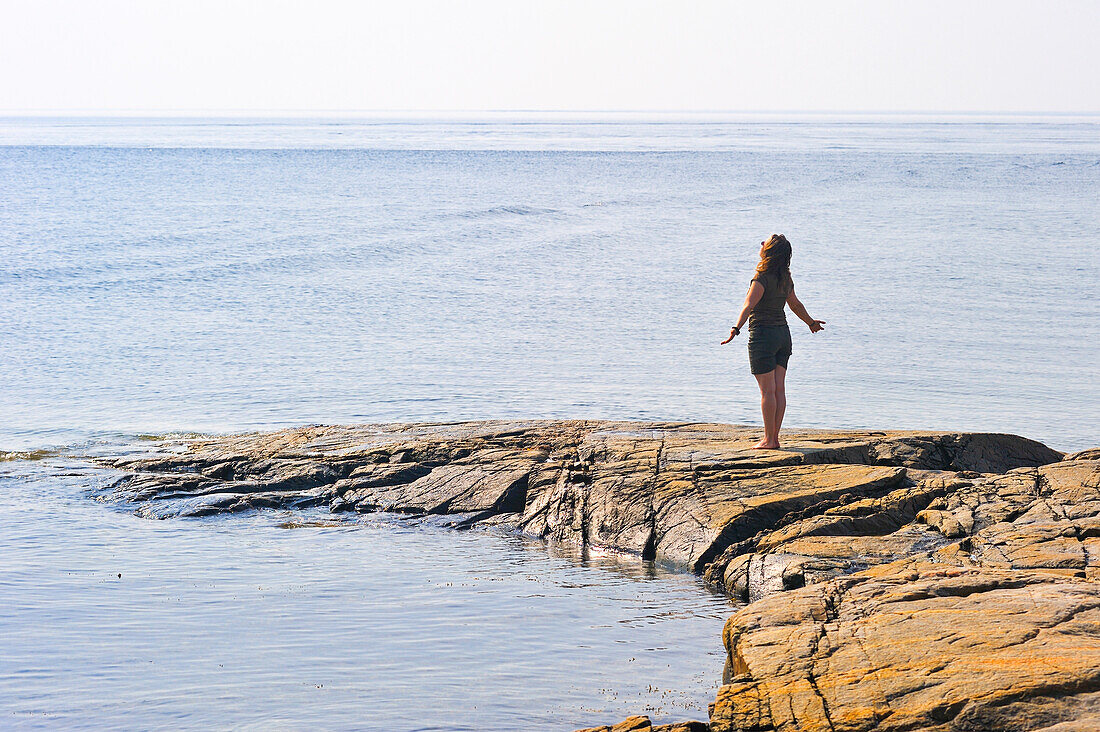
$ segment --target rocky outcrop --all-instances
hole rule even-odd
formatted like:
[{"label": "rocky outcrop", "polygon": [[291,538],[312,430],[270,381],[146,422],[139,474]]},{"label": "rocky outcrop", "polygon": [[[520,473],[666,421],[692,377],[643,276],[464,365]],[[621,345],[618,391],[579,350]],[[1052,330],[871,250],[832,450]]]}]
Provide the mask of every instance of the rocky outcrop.
[{"label": "rocky outcrop", "polygon": [[[732,559],[751,550],[762,538],[798,520],[864,501],[881,501],[857,518],[864,523],[889,515],[896,521],[938,493],[924,471],[1002,470],[1047,463],[1061,456],[1036,442],[1006,435],[894,432],[791,432],[783,451],[754,451],[755,431],[723,424],[532,421],[307,428],[165,444],[155,454],[104,461],[126,473],[114,485],[120,495],[141,503],[140,512],[151,517],[192,516],[267,507],[329,506],[334,511],[393,511],[416,514],[453,514],[462,526],[492,519],[549,540],[604,547],[689,567],[719,581]],[[915,484],[908,471],[916,471],[927,484]]]},{"label": "rocky outcrop", "polygon": [[[1100,450],[1066,456],[1019,436],[963,433],[802,431],[786,434],[783,451],[753,451],[758,431],[714,424],[532,421],[304,428],[273,433],[162,443],[150,454],[104,461],[121,472],[113,488],[149,516],[198,515],[265,507],[328,506],[334,511],[396,511],[419,515],[443,514],[453,525],[500,524],[552,541],[604,547],[686,567],[749,603],[726,624],[727,676],[711,712],[710,730],[730,732],[797,730],[1093,730],[1100,717]],[[659,729],[642,717],[606,729]]]},{"label": "rocky outcrop", "polygon": [[709,728],[707,723],[695,721],[653,726],[648,716],[632,716],[614,725],[607,725],[582,729],[575,732],[706,732]]},{"label": "rocky outcrop", "polygon": [[1100,730],[1100,490],[1100,460],[1077,460],[971,479],[948,495],[938,496],[900,534],[931,532],[943,538],[941,547],[757,601],[730,617],[724,632],[732,678],[719,692],[710,723],[714,731],[845,730]]}]

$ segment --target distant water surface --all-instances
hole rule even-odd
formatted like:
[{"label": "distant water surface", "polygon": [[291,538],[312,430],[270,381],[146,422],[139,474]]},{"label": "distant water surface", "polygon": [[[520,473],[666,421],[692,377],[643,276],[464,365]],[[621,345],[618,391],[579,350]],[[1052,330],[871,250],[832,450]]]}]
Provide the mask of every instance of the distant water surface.
[{"label": "distant water surface", "polygon": [[1100,444],[1100,296],[1100,122],[1088,117],[678,117],[666,119],[156,120],[0,119],[0,450],[64,444],[114,432],[225,431],[308,423],[515,417],[663,418],[757,423],[757,399],[742,341],[718,347],[744,296],[760,240],[783,231],[794,242],[797,292],[828,329],[815,337],[795,321],[788,424],[795,426],[962,429],[1017,432],[1066,450]]}]

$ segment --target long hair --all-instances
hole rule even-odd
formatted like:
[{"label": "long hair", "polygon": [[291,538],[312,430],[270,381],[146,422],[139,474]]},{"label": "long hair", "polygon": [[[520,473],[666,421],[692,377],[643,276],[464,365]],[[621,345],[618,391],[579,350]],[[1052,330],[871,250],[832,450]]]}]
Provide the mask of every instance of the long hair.
[{"label": "long hair", "polygon": [[792,246],[783,234],[773,234],[764,243],[760,261],[756,268],[756,274],[772,273],[777,277],[781,288],[788,289],[792,283],[790,268],[790,262],[792,254]]}]

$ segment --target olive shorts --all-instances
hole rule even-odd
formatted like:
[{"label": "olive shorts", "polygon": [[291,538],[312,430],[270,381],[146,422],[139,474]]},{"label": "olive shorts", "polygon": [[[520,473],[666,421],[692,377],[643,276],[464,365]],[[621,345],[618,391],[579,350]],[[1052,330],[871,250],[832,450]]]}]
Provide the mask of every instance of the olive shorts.
[{"label": "olive shorts", "polygon": [[777,326],[760,326],[749,331],[748,347],[751,372],[755,375],[761,375],[771,372],[778,366],[787,367],[792,350],[792,343],[790,331],[787,325]]}]

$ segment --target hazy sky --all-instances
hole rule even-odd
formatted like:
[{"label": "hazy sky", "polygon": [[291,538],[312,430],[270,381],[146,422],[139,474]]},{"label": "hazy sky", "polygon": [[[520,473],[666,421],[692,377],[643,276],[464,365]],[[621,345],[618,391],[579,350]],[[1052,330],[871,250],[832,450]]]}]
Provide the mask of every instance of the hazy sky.
[{"label": "hazy sky", "polygon": [[0,1],[0,112],[101,111],[631,110],[1100,111],[1100,2],[1085,0],[813,1],[647,2],[643,0],[513,0],[346,2],[311,0],[301,2],[56,0]]}]

